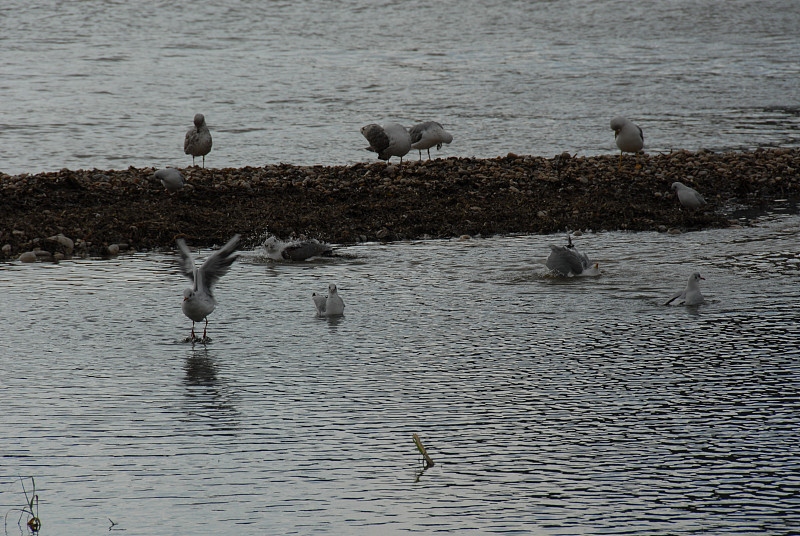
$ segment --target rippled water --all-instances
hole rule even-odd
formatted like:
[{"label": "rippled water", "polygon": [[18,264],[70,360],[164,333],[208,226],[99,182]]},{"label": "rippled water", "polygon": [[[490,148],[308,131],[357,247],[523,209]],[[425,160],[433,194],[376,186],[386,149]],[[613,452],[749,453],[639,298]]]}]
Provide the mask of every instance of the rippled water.
[{"label": "rippled water", "polygon": [[[213,342],[205,346],[181,342],[191,326],[179,309],[184,283],[168,254],[142,254],[114,259],[0,266],[0,384],[2,388],[0,505],[5,513],[25,505],[19,475],[35,476],[44,535],[84,535],[125,529],[125,534],[463,534],[791,534],[800,524],[799,386],[800,216],[775,216],[752,228],[702,231],[683,235],[612,232],[579,236],[575,242],[602,266],[602,276],[564,280],[547,276],[543,263],[550,243],[561,243],[562,236],[520,236],[341,247],[336,258],[296,264],[272,262],[259,250],[246,252],[217,286],[219,305],[208,326]],[[337,321],[314,318],[310,292],[324,292],[328,282],[338,283],[347,314]],[[707,304],[691,308],[662,305],[695,269],[701,272]],[[418,433],[437,465],[424,471],[410,435]],[[16,512],[6,517],[7,534],[18,534]]]},{"label": "rippled water", "polygon": [[493,157],[511,152],[550,156],[564,151],[590,155],[616,152],[608,120],[619,113],[635,119],[645,130],[647,152],[707,148],[717,150],[800,145],[800,105],[797,94],[800,13],[794,0],[629,2],[624,0],[578,1],[442,1],[423,3],[311,0],[289,2],[245,0],[191,4],[150,0],[132,3],[97,0],[76,2],[5,0],[0,7],[0,91],[4,94],[0,119],[0,172],[15,173],[84,168],[118,168],[190,164],[191,159],[182,153],[183,136],[196,112],[204,112],[215,139],[207,163],[211,168],[281,163],[342,164],[374,160],[358,130],[364,124],[389,118],[406,123],[437,119],[453,132],[456,140],[437,155]]}]

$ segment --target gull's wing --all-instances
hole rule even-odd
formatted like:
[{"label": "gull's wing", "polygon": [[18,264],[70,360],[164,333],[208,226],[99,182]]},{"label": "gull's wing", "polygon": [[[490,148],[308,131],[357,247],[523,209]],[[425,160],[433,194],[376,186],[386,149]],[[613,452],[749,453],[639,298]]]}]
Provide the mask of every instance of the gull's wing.
[{"label": "gull's wing", "polygon": [[381,153],[389,147],[390,143],[390,139],[382,127],[376,124],[371,124],[361,128],[362,135],[366,138],[370,145],[367,149],[377,153]]},{"label": "gull's wing", "polygon": [[331,251],[330,246],[313,241],[305,241],[292,244],[283,249],[281,253],[282,257],[294,261],[303,261],[312,257],[322,255]]},{"label": "gull's wing", "polygon": [[178,238],[176,241],[180,258],[178,262],[180,273],[192,281],[194,280],[195,266],[191,253],[182,238]]},{"label": "gull's wing", "polygon": [[315,305],[317,312],[320,316],[325,314],[326,306],[327,296],[322,296],[312,292],[312,299]]},{"label": "gull's wing", "polygon": [[226,274],[232,264],[239,256],[234,254],[241,235],[236,234],[221,248],[208,257],[199,270],[201,277],[201,281],[205,291],[211,294],[211,289],[220,277]]},{"label": "gull's wing", "polygon": [[560,246],[550,245],[551,252],[546,262],[546,266],[551,270],[555,271],[563,275],[567,275],[571,272],[576,275],[581,273],[585,268],[582,262],[581,255],[564,246]]},{"label": "gull's wing", "polygon": [[664,305],[668,305],[676,299],[681,298],[681,299],[685,298],[686,292],[685,288],[684,290],[678,292],[669,299]]}]

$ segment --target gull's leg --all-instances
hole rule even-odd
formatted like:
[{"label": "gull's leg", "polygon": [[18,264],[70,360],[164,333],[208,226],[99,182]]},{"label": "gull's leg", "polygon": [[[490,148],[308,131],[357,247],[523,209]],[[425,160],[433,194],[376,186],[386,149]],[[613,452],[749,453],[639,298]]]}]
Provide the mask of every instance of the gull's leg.
[{"label": "gull's leg", "polygon": [[191,338],[194,339],[196,337],[194,331],[195,322],[193,320],[192,325],[191,334]]},{"label": "gull's leg", "polygon": [[208,321],[206,316],[204,330],[203,335],[203,339],[207,339],[206,338],[207,325]]},{"label": "gull's leg", "polygon": [[620,154],[619,163],[618,169],[621,170],[622,160],[623,153],[621,150]]},{"label": "gull's leg", "polygon": [[429,160],[431,159],[430,150],[430,148],[428,148],[427,151]]},{"label": "gull's leg", "polygon": [[419,161],[422,161],[421,154],[421,150],[418,150],[419,154]]}]

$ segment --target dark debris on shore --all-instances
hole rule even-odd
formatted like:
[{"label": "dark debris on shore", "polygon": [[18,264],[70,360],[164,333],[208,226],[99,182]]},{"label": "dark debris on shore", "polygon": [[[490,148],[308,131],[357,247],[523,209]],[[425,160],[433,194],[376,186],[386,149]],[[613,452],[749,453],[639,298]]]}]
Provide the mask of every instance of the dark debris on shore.
[{"label": "dark debris on shore", "polygon": [[[566,153],[552,158],[512,155],[491,159],[453,158],[388,165],[382,162],[327,167],[280,164],[257,168],[219,169],[185,168],[186,188],[170,195],[152,175],[155,169],[97,170],[68,170],[34,175],[0,176],[0,259],[16,259],[27,252],[30,260],[76,255],[89,256],[171,247],[180,235],[195,247],[222,244],[235,233],[242,233],[248,246],[268,233],[283,239],[302,236],[332,243],[523,233],[549,233],[568,230],[688,230],[731,225],[731,206],[769,211],[778,199],[800,200],[800,148],[721,153],[677,151],[667,154],[639,156],[637,169],[634,157],[627,154],[618,170],[618,156],[573,157]],[[694,213],[682,208],[669,188],[677,180],[702,192],[709,204]]]}]

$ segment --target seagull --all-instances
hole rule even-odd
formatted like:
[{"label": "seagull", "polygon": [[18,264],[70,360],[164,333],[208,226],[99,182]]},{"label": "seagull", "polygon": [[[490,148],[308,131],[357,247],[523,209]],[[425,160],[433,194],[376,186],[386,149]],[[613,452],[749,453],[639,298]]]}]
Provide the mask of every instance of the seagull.
[{"label": "seagull", "polygon": [[676,193],[681,205],[687,208],[694,209],[706,204],[706,202],[702,195],[692,188],[687,186],[680,182],[674,182],[671,187]]},{"label": "seagull", "polygon": [[238,256],[233,254],[241,236],[237,234],[221,248],[209,256],[199,268],[196,267],[190,252],[183,239],[179,238],[176,242],[180,256],[179,269],[182,274],[193,282],[193,287],[185,289],[182,309],[184,313],[192,322],[191,340],[195,341],[196,337],[194,331],[195,322],[205,320],[205,324],[202,341],[206,341],[207,316],[211,314],[215,308],[216,304],[212,291],[214,285],[220,277],[226,274],[232,264]]},{"label": "seagull", "polygon": [[685,305],[689,306],[701,304],[705,301],[699,289],[699,281],[705,279],[698,272],[694,272],[689,278],[686,288],[673,296],[664,304],[667,305],[677,299],[680,299],[679,305]]},{"label": "seagull", "polygon": [[437,150],[441,149],[443,143],[451,144],[453,136],[445,130],[439,122],[430,121],[417,124],[409,130],[411,141],[411,148],[418,149],[421,162],[421,149],[427,149],[429,159],[431,158],[429,148],[436,146]]},{"label": "seagull", "polygon": [[378,153],[378,159],[389,161],[392,156],[399,156],[402,164],[402,158],[408,153],[411,148],[411,137],[405,127],[397,123],[390,122],[382,126],[375,124],[370,124],[361,128],[361,132],[370,144],[366,149],[370,151]]},{"label": "seagull", "polygon": [[560,246],[550,245],[551,252],[546,262],[546,267],[561,276],[594,275],[599,275],[599,265],[596,263],[592,266],[586,254],[579,252],[572,243],[571,236],[568,235],[568,246]]},{"label": "seagull", "polygon": [[203,168],[204,166],[204,156],[210,152],[212,145],[212,138],[208,128],[203,114],[198,113],[194,117],[194,127],[188,130],[185,137],[184,148],[185,154],[190,154],[193,158],[193,166],[195,157],[200,156],[203,158]]},{"label": "seagull", "polygon": [[158,170],[153,173],[153,177],[161,182],[168,192],[173,193],[182,189],[185,184],[185,180],[180,171],[174,168],[167,167]]},{"label": "seagull", "polygon": [[338,294],[336,284],[329,284],[328,288],[329,292],[328,296],[322,296],[312,292],[312,299],[316,308],[318,317],[326,317],[339,316],[343,315],[344,308],[345,306],[342,299]]},{"label": "seagull", "polygon": [[[642,130],[639,126],[625,118],[619,116],[612,119],[610,123],[611,128],[615,133],[615,142],[620,151],[619,167],[621,170],[622,158],[622,152],[630,152],[636,154],[643,149],[644,139]],[[638,162],[638,155],[637,158],[637,167],[639,167]]]}]

